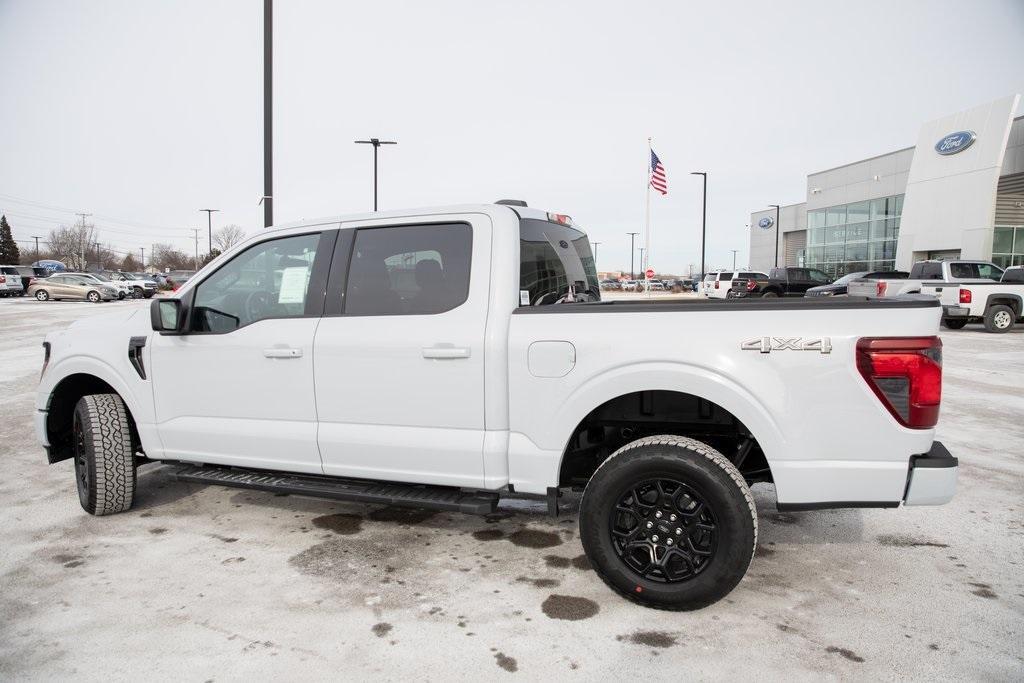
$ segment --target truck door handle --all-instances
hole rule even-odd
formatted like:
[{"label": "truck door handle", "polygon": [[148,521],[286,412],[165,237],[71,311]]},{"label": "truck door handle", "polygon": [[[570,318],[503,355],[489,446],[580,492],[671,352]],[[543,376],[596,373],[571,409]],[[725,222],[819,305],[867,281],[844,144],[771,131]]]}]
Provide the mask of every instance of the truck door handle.
[{"label": "truck door handle", "polygon": [[471,349],[467,347],[441,346],[435,346],[431,347],[426,347],[422,349],[422,354],[423,358],[432,359],[461,359],[470,358],[471,354]]},{"label": "truck door handle", "polygon": [[299,358],[304,354],[301,348],[281,347],[272,348],[263,349],[263,354],[265,358]]}]

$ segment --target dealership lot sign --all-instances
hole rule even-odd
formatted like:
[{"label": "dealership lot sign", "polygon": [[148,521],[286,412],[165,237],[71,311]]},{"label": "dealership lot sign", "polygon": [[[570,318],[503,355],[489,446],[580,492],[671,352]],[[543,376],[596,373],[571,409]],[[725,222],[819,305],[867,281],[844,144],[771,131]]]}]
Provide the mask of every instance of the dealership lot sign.
[{"label": "dealership lot sign", "polygon": [[935,150],[941,155],[950,155],[955,154],[964,150],[971,146],[976,139],[976,133],[968,130],[951,133],[940,140],[935,145]]}]

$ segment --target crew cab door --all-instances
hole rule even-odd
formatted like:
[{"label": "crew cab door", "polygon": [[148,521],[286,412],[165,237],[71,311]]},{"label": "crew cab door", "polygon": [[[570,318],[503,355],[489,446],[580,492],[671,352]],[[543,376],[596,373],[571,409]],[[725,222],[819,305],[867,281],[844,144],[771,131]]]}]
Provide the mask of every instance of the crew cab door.
[{"label": "crew cab door", "polygon": [[157,427],[166,458],[307,473],[323,473],[316,441],[316,409],[313,381],[313,339],[323,308],[326,280],[337,232],[332,226],[266,239],[253,244],[209,274],[184,296],[186,325],[181,334],[154,334],[152,340],[151,371]]},{"label": "crew cab door", "polygon": [[464,486],[483,486],[484,398],[484,333],[487,316],[491,238],[490,218],[476,214],[458,214],[400,223],[375,220],[342,225],[328,289],[326,313],[317,331],[314,345],[316,399],[319,416],[318,441],[326,474],[364,478]]}]

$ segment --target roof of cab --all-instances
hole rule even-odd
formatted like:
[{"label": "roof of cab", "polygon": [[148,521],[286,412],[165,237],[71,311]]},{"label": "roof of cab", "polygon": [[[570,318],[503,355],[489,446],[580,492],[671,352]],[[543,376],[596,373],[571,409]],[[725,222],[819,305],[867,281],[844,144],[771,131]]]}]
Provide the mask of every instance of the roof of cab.
[{"label": "roof of cab", "polygon": [[334,223],[373,220],[402,219],[456,213],[491,213],[510,211],[521,218],[532,218],[547,220],[548,215],[546,211],[530,207],[524,207],[490,203],[468,204],[400,209],[323,217],[273,225],[266,230],[281,230]]}]

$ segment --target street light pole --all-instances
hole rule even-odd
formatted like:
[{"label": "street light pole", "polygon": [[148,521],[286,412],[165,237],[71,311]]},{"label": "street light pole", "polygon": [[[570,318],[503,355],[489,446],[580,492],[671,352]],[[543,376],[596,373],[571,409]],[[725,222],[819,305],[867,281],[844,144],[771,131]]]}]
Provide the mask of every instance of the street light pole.
[{"label": "street light pole", "polygon": [[207,212],[208,216],[208,237],[209,243],[208,252],[212,254],[212,213],[221,211],[218,209],[201,209],[200,212]]},{"label": "street light pole", "polygon": [[780,206],[775,204],[771,204],[768,206],[776,208],[775,229],[776,227],[775,244],[775,250],[774,267],[778,267],[779,242],[780,224],[779,226],[780,214]]},{"label": "street light pole", "polygon": [[374,165],[373,176],[374,198],[373,209],[375,213],[378,209],[378,150],[381,145],[396,145],[397,141],[386,141],[375,138],[370,138],[372,139],[353,141],[357,144],[369,144],[373,146],[373,159]]},{"label": "street light pole", "polygon": [[272,6],[272,0],[264,0],[264,24],[263,28],[264,50],[263,57],[264,95],[264,195],[262,199],[264,210],[264,217],[265,229],[273,225],[273,170],[272,157],[273,147],[272,143],[273,103],[272,96],[273,62],[272,37],[273,39],[272,22],[273,15]]},{"label": "street light pole", "polygon": [[736,268],[736,255],[738,251],[739,250],[732,249],[734,250],[729,250],[732,252],[733,256],[733,261],[732,268],[734,272]]},{"label": "street light pole", "polygon": [[640,233],[636,232],[629,232],[625,234],[628,234],[631,238],[631,243],[630,254],[631,258],[630,271],[631,274],[630,279],[633,280],[635,279],[634,268],[634,258],[635,248],[634,246],[635,236]]},{"label": "street light pole", "polygon": [[197,272],[199,268],[198,263],[198,241],[199,229],[190,229],[194,234],[195,248],[194,267]]},{"label": "street light pole", "polygon": [[640,263],[642,274],[644,274],[646,279],[646,266],[644,262],[644,255],[645,247],[639,247],[640,255]]},{"label": "street light pole", "polygon": [[602,242],[598,242],[594,241],[596,242],[592,242],[594,253],[593,253],[595,268],[595,272],[597,269],[597,255],[598,251],[597,246]]},{"label": "street light pole", "polygon": [[706,229],[706,210],[707,188],[707,172],[691,172],[691,175],[698,175],[702,176],[703,184],[702,220],[701,258],[701,277],[703,278],[705,271],[705,251]]}]

